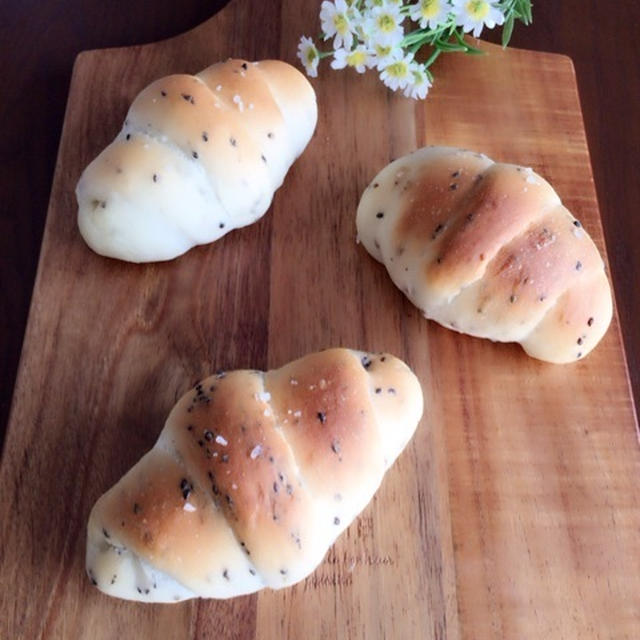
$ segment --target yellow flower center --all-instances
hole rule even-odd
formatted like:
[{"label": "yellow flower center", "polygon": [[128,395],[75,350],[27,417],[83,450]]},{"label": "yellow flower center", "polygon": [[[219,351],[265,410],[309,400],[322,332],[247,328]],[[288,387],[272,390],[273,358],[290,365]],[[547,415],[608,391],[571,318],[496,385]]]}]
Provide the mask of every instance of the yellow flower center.
[{"label": "yellow flower center", "polygon": [[425,74],[420,71],[414,71],[416,70],[413,71],[414,83],[415,85],[419,85],[423,83],[424,82],[426,77]]},{"label": "yellow flower center", "polygon": [[485,0],[471,0],[465,4],[466,10],[473,19],[479,20],[484,19],[489,12],[489,3]]},{"label": "yellow flower center", "polygon": [[316,59],[317,55],[318,55],[316,50],[315,47],[309,47],[306,52],[306,59],[307,63],[311,64]]},{"label": "yellow flower center", "polygon": [[381,31],[389,33],[395,30],[396,26],[396,22],[393,16],[385,13],[386,14],[380,14],[377,18],[377,23],[378,27]]},{"label": "yellow flower center", "polygon": [[434,17],[439,12],[440,8],[440,0],[422,0],[421,4],[420,11],[421,16],[427,19]]},{"label": "yellow flower center", "polygon": [[349,66],[356,67],[360,65],[364,65],[366,60],[366,53],[361,50],[353,50],[347,57],[347,63]]},{"label": "yellow flower center", "polygon": [[345,35],[348,30],[348,22],[345,14],[341,13],[336,13],[334,17],[334,25],[337,33],[341,35]]},{"label": "yellow flower center", "polygon": [[407,76],[409,71],[408,66],[404,61],[397,61],[387,66],[386,70],[390,76],[397,78],[403,78]]},{"label": "yellow flower center", "polygon": [[391,53],[392,49],[391,45],[384,46],[379,44],[378,43],[375,47],[376,54],[381,58],[383,58],[387,56]]}]

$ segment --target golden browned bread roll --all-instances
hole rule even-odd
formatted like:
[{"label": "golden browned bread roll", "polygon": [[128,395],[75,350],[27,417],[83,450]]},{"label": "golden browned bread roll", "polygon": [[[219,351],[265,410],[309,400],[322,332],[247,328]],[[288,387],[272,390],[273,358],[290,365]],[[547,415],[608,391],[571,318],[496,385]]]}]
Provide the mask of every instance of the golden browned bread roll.
[{"label": "golden browned bread roll", "polygon": [[501,342],[519,342],[530,356],[551,362],[564,363],[582,358],[594,348],[608,328],[612,314],[612,297],[602,258],[581,223],[564,207],[552,186],[529,168],[494,162],[483,154],[447,147],[426,147],[395,161],[383,169],[366,188],[357,211],[357,236],[372,256],[385,265],[392,280],[427,317],[457,331]]},{"label": "golden browned bread roll", "polygon": [[212,242],[231,230],[254,222],[265,213],[292,163],[302,153],[313,133],[317,118],[315,93],[306,78],[292,66],[277,60],[253,62],[233,59],[214,65],[195,75],[178,74],[162,78],[149,85],[136,97],[116,138],[84,171],[77,186],[78,222],[81,234],[90,247],[100,254],[133,262],[144,262],[172,259],[196,245]]},{"label": "golden browned bread roll", "polygon": [[96,586],[109,595],[148,602],[171,602],[199,596],[225,598],[253,592],[264,587],[281,588],[303,579],[319,564],[331,544],[369,502],[387,470],[410,439],[422,414],[423,400],[419,381],[403,362],[388,354],[372,354],[344,349],[333,349],[309,355],[271,372],[236,371],[209,376],[181,398],[174,407],[155,446],[116,485],[98,500],[89,517],[86,562],[88,575]]}]

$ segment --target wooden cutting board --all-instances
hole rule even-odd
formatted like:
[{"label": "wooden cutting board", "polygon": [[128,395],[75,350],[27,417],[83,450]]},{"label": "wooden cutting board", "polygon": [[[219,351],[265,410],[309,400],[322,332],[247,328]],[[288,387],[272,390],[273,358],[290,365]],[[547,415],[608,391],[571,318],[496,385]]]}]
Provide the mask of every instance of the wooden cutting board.
[{"label": "wooden cutting board", "polygon": [[[424,104],[389,94],[374,77],[323,69],[315,82],[320,114],[315,138],[289,174],[267,215],[258,223],[169,263],[137,266],[101,258],[87,248],[76,231],[74,188],[81,170],[114,136],[134,95],[152,79],[173,72],[195,72],[228,55],[255,59],[278,57],[294,63],[298,36],[318,33],[317,3],[289,0],[266,3],[237,0],[201,27],[175,39],[147,46],[82,53],[75,66],[34,293],[1,468],[0,638],[268,638],[476,638],[640,638],[640,450],[617,316],[601,345],[585,360],[561,367],[530,360],[517,345],[499,345],[457,334],[425,321],[355,240],[354,214],[361,192],[375,173],[393,158],[429,143],[478,149],[495,158],[531,166],[549,179],[604,252],[604,244],[572,64],[562,56],[485,46],[485,57],[445,56],[437,63],[436,85]],[[196,601],[175,605],[141,605],[107,598],[92,587],[84,573],[85,525],[92,503],[152,446],[175,399],[200,378],[219,368],[273,368],[310,351],[336,345],[390,351],[410,362],[423,384],[427,409],[416,435],[363,515],[345,532],[312,577],[292,588],[224,601]]]}]

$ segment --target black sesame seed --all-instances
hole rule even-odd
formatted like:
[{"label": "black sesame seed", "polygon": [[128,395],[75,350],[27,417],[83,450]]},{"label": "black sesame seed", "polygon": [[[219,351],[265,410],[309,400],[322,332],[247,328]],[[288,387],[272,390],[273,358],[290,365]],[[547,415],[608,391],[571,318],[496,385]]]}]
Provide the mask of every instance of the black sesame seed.
[{"label": "black sesame seed", "polygon": [[579,220],[574,220],[573,222],[574,226],[575,226],[579,228],[582,226]]},{"label": "black sesame seed", "polygon": [[214,495],[219,495],[219,489],[216,484],[212,484],[212,491]]},{"label": "black sesame seed", "polygon": [[278,493],[279,489],[277,482],[274,482],[273,485],[273,491],[276,493]]},{"label": "black sesame seed", "polygon": [[225,494],[225,498],[229,506],[233,506],[233,500],[229,494]]},{"label": "black sesame seed", "polygon": [[592,326],[594,322],[594,318],[592,317],[590,317],[587,322],[588,327],[589,326]]},{"label": "black sesame seed", "polygon": [[323,412],[319,412],[321,411],[317,412],[317,417],[321,424],[325,424],[326,422],[326,414]]},{"label": "black sesame seed", "polygon": [[219,224],[219,228],[222,229],[225,227],[225,223],[224,222],[220,222]]},{"label": "black sesame seed", "polygon": [[380,219],[384,217],[384,212],[377,212],[376,214],[376,218]]},{"label": "black sesame seed", "polygon": [[142,511],[141,507],[138,503],[134,503],[133,508],[133,513],[137,515],[138,514]]},{"label": "black sesame seed", "polygon": [[467,213],[466,220],[469,222],[473,220],[474,215],[473,213],[469,213],[468,215]]},{"label": "black sesame seed", "polygon": [[267,161],[267,160],[265,156],[263,155],[265,154],[261,154],[261,159],[266,165]]},{"label": "black sesame seed", "polygon": [[154,173],[153,176],[153,181],[155,184],[158,180],[158,175]]},{"label": "black sesame seed", "polygon": [[248,66],[246,62],[243,62],[241,65],[241,67],[245,70],[249,69],[248,68]]},{"label": "black sesame seed", "polygon": [[187,500],[193,488],[192,486],[186,478],[183,478],[180,483],[180,488],[184,500]]},{"label": "black sesame seed", "polygon": [[193,150],[192,155],[194,159],[198,159],[198,157],[199,157],[197,152]]},{"label": "black sesame seed", "polygon": [[580,336],[577,340],[577,344],[580,345],[584,344],[583,343],[583,338],[581,337]]},{"label": "black sesame seed", "polygon": [[102,531],[105,538],[110,538],[110,536],[108,532],[104,527],[102,530]]},{"label": "black sesame seed", "polygon": [[92,575],[91,580],[91,581],[94,586],[98,586],[96,585],[98,584],[96,580]]},{"label": "black sesame seed", "polygon": [[331,449],[334,453],[339,454],[341,450],[341,448],[339,443],[337,440],[333,440],[331,445]]},{"label": "black sesame seed", "polygon": [[546,298],[546,296],[544,295],[540,295],[542,296],[538,296],[540,297],[538,298],[540,302],[543,302]]},{"label": "black sesame seed", "polygon": [[110,584],[112,585],[116,582],[117,576],[117,574],[114,574],[111,579]]},{"label": "black sesame seed", "polygon": [[205,446],[204,445],[204,441],[202,440],[198,440],[198,445],[201,447]]},{"label": "black sesame seed", "polygon": [[378,388],[375,389],[375,393],[378,394],[380,394],[382,390],[379,386]]},{"label": "black sesame seed", "polygon": [[237,142],[235,138],[231,137],[230,139],[229,137],[229,141],[231,145],[231,146],[235,147],[237,146]]},{"label": "black sesame seed", "polygon": [[381,362],[385,362],[386,358],[386,356],[382,356],[380,359]]},{"label": "black sesame seed", "polygon": [[231,579],[229,577],[228,570],[226,569],[224,569],[223,573],[223,577],[227,580]]},{"label": "black sesame seed", "polygon": [[189,94],[182,93],[181,95],[184,100],[191,103],[191,104],[195,104],[195,102],[194,97]]},{"label": "black sesame seed", "polygon": [[267,137],[271,139],[274,138],[274,133],[270,132],[268,132],[267,135]]},{"label": "black sesame seed", "polygon": [[279,474],[278,472],[278,477],[281,482],[284,482],[284,475],[280,472]]},{"label": "black sesame seed", "polygon": [[167,92],[163,90],[161,90],[161,95],[162,97],[166,97],[167,96]]},{"label": "black sesame seed", "polygon": [[576,270],[581,270],[582,266],[582,265],[581,261],[577,261],[575,267]]},{"label": "black sesame seed", "polygon": [[249,568],[249,570],[250,574],[255,576],[256,574],[255,570],[253,568]]},{"label": "black sesame seed", "polygon": [[340,524],[340,520],[339,517],[334,517],[334,518],[333,522],[336,526]]},{"label": "black sesame seed", "polygon": [[137,587],[137,589],[138,593],[142,594],[142,589],[139,587]]},{"label": "black sesame seed", "polygon": [[292,495],[293,491],[293,488],[291,484],[287,484],[286,487],[286,491],[288,495]]},{"label": "black sesame seed", "polygon": [[373,184],[373,188],[378,188],[379,186],[379,182],[378,184],[377,182]]},{"label": "black sesame seed", "polygon": [[457,170],[451,174],[451,176],[452,178],[456,178],[460,176],[461,171],[459,170]]},{"label": "black sesame seed", "polygon": [[510,303],[514,303],[516,300],[517,299],[515,295],[513,294],[512,294],[509,299]]},{"label": "black sesame seed", "polygon": [[214,434],[209,430],[205,430],[204,435],[205,439],[210,442],[211,441],[214,439]]},{"label": "black sesame seed", "polygon": [[582,357],[582,352],[578,352],[577,356],[577,360],[578,359]]},{"label": "black sesame seed", "polygon": [[270,463],[274,463],[274,457],[270,455],[268,458],[268,459]]},{"label": "black sesame seed", "polygon": [[361,360],[362,365],[365,369],[369,369],[372,363],[369,357],[367,356],[363,356]]},{"label": "black sesame seed", "polygon": [[287,570],[285,569],[280,569],[280,574],[284,576],[285,575],[287,574]]},{"label": "black sesame seed", "polygon": [[452,183],[449,185],[449,189],[452,190],[452,191],[457,189],[458,188],[458,184],[456,183]]},{"label": "black sesame seed", "polygon": [[127,141],[130,140],[131,136],[132,135],[128,133],[127,135],[126,133],[126,137],[125,137]]},{"label": "black sesame seed", "polygon": [[221,460],[223,463],[227,463],[229,459],[229,458],[228,454],[224,454],[221,456]]},{"label": "black sesame seed", "polygon": [[387,392],[392,395],[396,395],[396,389],[392,387],[391,387],[389,388],[388,388]]}]

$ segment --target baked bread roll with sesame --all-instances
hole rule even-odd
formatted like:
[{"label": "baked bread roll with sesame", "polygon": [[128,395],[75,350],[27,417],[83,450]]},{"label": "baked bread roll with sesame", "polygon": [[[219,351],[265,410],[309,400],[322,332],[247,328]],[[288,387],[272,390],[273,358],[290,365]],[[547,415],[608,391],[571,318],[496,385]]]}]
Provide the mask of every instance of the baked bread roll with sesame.
[{"label": "baked bread roll with sesame", "polygon": [[212,242],[233,229],[255,222],[267,211],[276,189],[281,185],[290,166],[303,151],[313,134],[317,118],[315,93],[306,78],[292,66],[277,60],[253,62],[232,59],[216,64],[195,75],[171,75],[153,82],[136,97],[116,138],[84,171],[76,188],[79,229],[87,244],[99,254],[132,262],[171,260],[196,245]]},{"label": "baked bread roll with sesame", "polygon": [[428,318],[457,331],[501,342],[519,342],[530,356],[553,363],[567,363],[583,357],[595,347],[608,328],[612,314],[611,291],[598,250],[578,220],[563,206],[552,186],[529,168],[493,162],[483,154],[447,147],[426,147],[395,161],[383,169],[366,188],[357,211],[358,238],[373,257],[385,265],[393,281]]},{"label": "baked bread roll with sesame", "polygon": [[89,577],[101,591],[116,597],[147,602],[173,602],[195,597],[227,598],[267,588],[283,588],[303,579],[316,568],[333,542],[369,502],[387,470],[411,438],[423,412],[421,385],[406,364],[391,355],[366,353],[344,349],[333,349],[309,355],[268,373],[242,370],[210,376],[184,395],[174,407],[155,446],[116,485],[98,500],[89,517],[86,565]]}]

